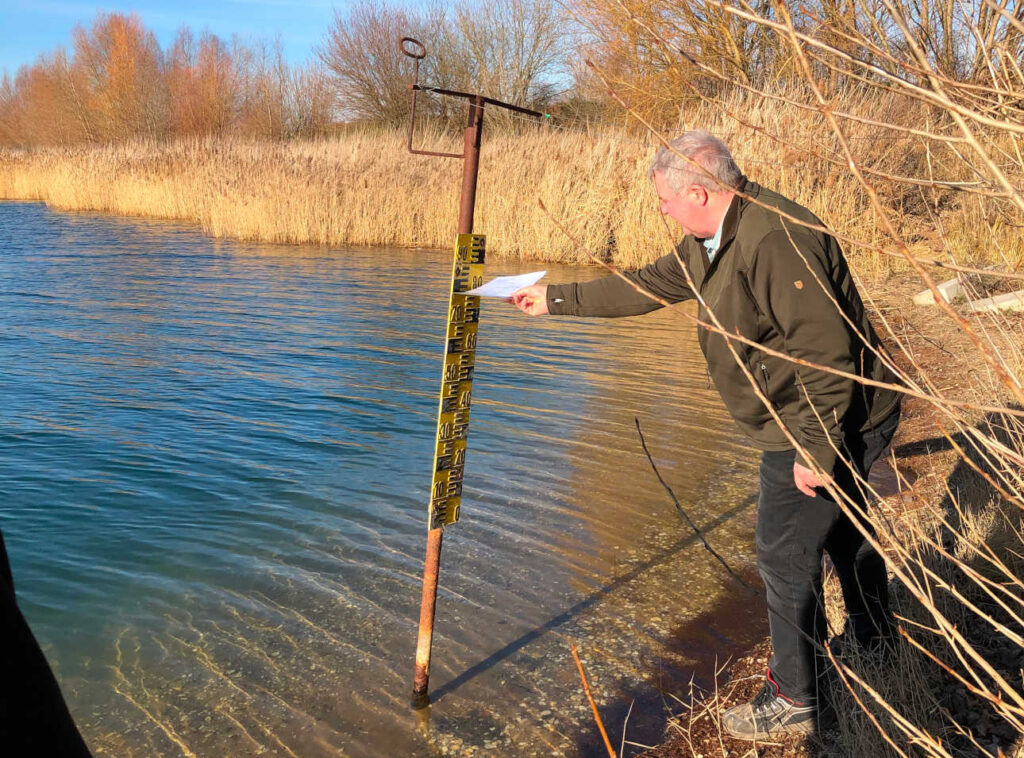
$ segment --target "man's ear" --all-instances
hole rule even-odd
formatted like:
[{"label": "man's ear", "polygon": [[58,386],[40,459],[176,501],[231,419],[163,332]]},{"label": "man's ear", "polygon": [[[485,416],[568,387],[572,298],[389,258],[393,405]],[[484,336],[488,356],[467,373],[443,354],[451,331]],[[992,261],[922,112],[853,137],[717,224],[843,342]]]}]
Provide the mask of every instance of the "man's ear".
[{"label": "man's ear", "polygon": [[694,200],[704,207],[709,203],[709,192],[705,187],[696,184],[691,186],[691,190],[694,194]]}]

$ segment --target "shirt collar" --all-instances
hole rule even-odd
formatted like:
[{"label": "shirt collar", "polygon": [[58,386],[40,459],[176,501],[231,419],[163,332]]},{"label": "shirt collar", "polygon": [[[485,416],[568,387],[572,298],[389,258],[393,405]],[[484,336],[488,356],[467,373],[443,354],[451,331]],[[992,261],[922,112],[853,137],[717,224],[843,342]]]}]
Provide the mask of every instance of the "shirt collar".
[{"label": "shirt collar", "polygon": [[701,241],[708,251],[709,261],[713,260],[723,246],[728,247],[736,235],[741,214],[748,203],[746,197],[757,197],[760,193],[762,188],[756,183],[744,178],[741,188],[744,197],[735,194],[715,236]]},{"label": "shirt collar", "polygon": [[702,242],[707,251],[709,259],[713,259],[721,244],[725,216],[724,215],[714,236],[710,238],[707,238]]}]

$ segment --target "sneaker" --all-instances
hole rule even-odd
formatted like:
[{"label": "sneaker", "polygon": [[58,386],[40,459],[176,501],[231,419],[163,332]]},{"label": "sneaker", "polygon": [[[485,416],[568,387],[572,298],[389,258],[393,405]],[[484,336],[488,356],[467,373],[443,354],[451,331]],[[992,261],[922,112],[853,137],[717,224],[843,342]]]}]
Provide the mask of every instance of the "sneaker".
[{"label": "sneaker", "polygon": [[777,686],[771,679],[770,674],[762,690],[749,703],[732,707],[722,713],[722,724],[726,732],[734,738],[745,740],[759,740],[786,734],[815,734],[818,730],[817,706],[812,703],[802,703],[782,695]]}]

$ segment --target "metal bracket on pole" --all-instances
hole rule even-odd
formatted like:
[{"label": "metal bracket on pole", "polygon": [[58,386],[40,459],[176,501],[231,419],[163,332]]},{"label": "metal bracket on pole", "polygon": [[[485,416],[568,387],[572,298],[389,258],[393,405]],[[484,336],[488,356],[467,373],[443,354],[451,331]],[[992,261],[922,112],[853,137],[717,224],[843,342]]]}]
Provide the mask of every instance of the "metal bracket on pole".
[{"label": "metal bracket on pole", "polygon": [[[484,109],[487,104],[539,118],[544,114],[480,95],[423,86],[418,81],[420,61],[426,57],[426,48],[415,38],[403,37],[399,43],[400,52],[414,60],[411,109],[407,146],[410,153],[439,157],[464,159],[458,226],[449,303],[449,315],[439,408],[429,509],[428,530],[412,704],[416,709],[429,706],[429,672],[443,527],[458,520],[460,507],[477,332],[480,311],[479,298],[460,294],[482,283],[484,256],[484,236],[472,234]],[[417,97],[419,90],[469,100],[469,106],[463,153],[449,153],[414,149],[413,144]]]}]

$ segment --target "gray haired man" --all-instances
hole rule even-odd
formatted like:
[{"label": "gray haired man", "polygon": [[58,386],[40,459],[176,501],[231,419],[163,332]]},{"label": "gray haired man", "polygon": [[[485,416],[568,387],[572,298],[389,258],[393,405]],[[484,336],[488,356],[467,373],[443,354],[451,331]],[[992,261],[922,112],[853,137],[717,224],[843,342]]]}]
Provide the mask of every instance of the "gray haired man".
[{"label": "gray haired man", "polygon": [[[773,652],[762,691],[749,703],[726,710],[722,725],[735,737],[755,740],[786,732],[812,733],[828,725],[833,715],[821,696],[819,651],[827,636],[822,597],[822,554],[827,551],[840,578],[848,619],[844,636],[861,645],[876,645],[891,633],[885,564],[860,531],[872,532],[862,512],[865,501],[858,483],[891,440],[899,421],[899,394],[855,381],[851,375],[891,384],[894,378],[877,354],[879,344],[838,243],[808,209],[745,178],[722,141],[703,131],[690,131],[656,153],[650,171],[663,213],[679,223],[685,235],[675,252],[625,276],[642,289],[670,303],[699,299],[701,321],[719,323],[724,334],[741,334],[755,347],[702,328],[698,337],[711,376],[733,418],[762,453],[756,535],[758,567],[765,585]],[[615,275],[588,282],[523,288],[511,300],[527,314],[615,317],[644,314],[662,306]],[[825,490],[825,475],[858,506],[852,520]]]}]

